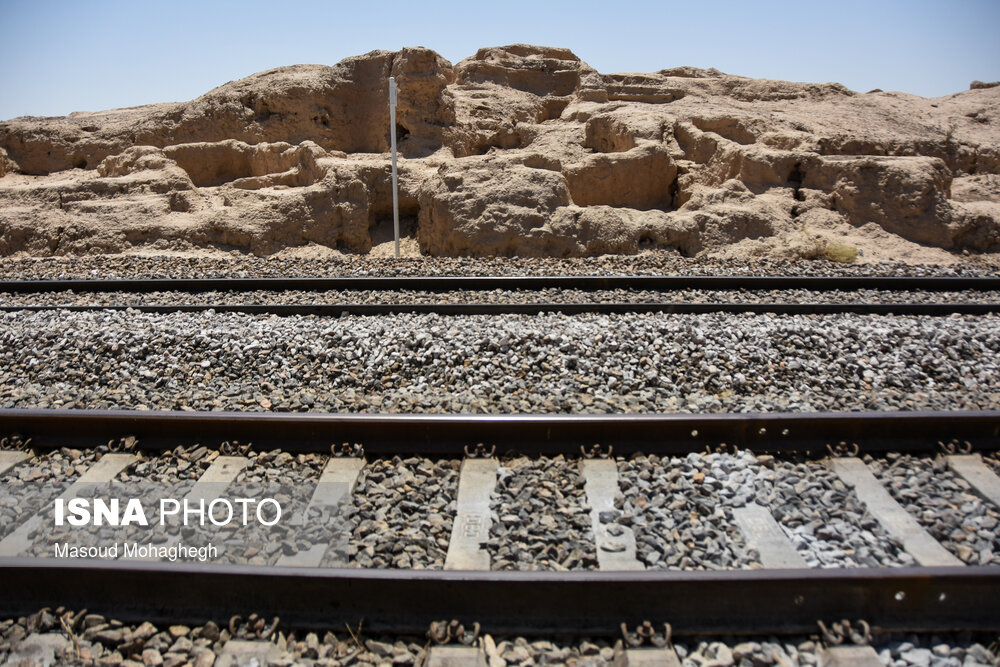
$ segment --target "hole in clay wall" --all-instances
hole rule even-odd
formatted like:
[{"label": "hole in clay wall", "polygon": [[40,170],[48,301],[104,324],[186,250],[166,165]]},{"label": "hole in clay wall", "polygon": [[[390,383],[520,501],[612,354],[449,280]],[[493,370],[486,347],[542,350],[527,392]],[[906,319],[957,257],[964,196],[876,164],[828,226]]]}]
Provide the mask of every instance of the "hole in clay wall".
[{"label": "hole in clay wall", "polygon": [[670,250],[674,250],[682,256],[686,258],[692,258],[697,255],[697,251],[692,248],[686,246],[676,245],[670,245],[665,248]]},{"label": "hole in clay wall", "polygon": [[800,188],[805,176],[801,170],[801,163],[795,163],[790,172],[787,179],[790,185],[795,188]]},{"label": "hole in clay wall", "polygon": [[[801,163],[795,163],[787,179],[790,187],[794,188],[794,197],[796,201],[805,201],[805,197],[801,190],[801,187],[804,180],[804,175],[801,169]],[[797,216],[797,206],[793,210],[793,217]]]},{"label": "hole in clay wall", "polygon": [[[369,235],[373,246],[394,241],[394,222],[390,203],[388,211],[380,210],[378,215],[372,215],[369,225]],[[400,200],[399,217],[400,238],[416,238],[417,232],[420,207],[416,199],[405,198]]]}]

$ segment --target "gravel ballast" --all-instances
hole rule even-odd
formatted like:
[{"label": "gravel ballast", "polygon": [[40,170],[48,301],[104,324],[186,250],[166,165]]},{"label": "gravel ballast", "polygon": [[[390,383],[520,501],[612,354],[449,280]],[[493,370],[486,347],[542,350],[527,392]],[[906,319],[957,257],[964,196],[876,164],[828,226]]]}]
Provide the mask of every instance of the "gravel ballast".
[{"label": "gravel ballast", "polygon": [[[251,451],[244,453],[249,462],[232,483],[214,490],[223,498],[274,499],[281,507],[281,521],[270,527],[257,523],[255,510],[250,511],[251,522],[244,527],[239,519],[221,528],[208,525],[187,535],[182,531],[185,543],[195,546],[214,544],[219,548],[219,556],[211,562],[258,565],[275,565],[282,556],[292,556],[317,544],[340,544],[347,540],[342,523],[331,529],[317,522],[307,522],[304,527],[296,524],[296,519],[305,509],[312,495],[327,457],[315,454],[293,454],[279,450],[261,452]],[[267,512],[268,521],[278,518],[273,512]]]},{"label": "gravel ballast", "polygon": [[497,472],[497,481],[491,505],[492,520],[489,540],[483,544],[491,559],[491,568],[498,570],[550,570],[597,569],[597,561],[594,538],[584,490],[584,481],[578,472],[578,463],[560,456],[552,458],[542,457],[537,459],[517,458],[501,462]]},{"label": "gravel ballast", "polygon": [[461,460],[433,460],[415,457],[404,459],[385,459],[371,462],[363,469],[354,492],[354,510],[351,516],[353,531],[350,544],[351,566],[386,568],[443,569],[456,510],[456,500]]},{"label": "gravel ballast", "polygon": [[0,306],[121,306],[253,304],[258,305],[284,304],[295,305],[334,304],[520,304],[610,303],[699,303],[738,304],[757,303],[780,304],[791,303],[882,304],[941,303],[945,304],[1000,303],[1000,292],[968,290],[963,291],[853,290],[816,291],[812,290],[702,290],[689,289],[670,291],[628,289],[616,290],[588,290],[547,288],[534,290],[452,290],[437,292],[422,290],[411,290],[233,291],[183,292],[160,291],[145,293],[111,292],[78,292],[0,293]]},{"label": "gravel ballast", "polygon": [[986,263],[967,262],[950,265],[916,265],[901,263],[837,263],[824,260],[790,261],[755,258],[751,261],[682,257],[679,253],[668,251],[647,251],[634,255],[608,255],[586,258],[460,257],[383,258],[349,255],[319,259],[281,254],[263,258],[237,253],[207,257],[191,257],[175,255],[136,255],[60,256],[41,258],[0,258],[0,267],[6,280],[90,278],[113,279],[118,278],[309,277],[423,275],[527,276],[534,275],[667,275],[914,276],[996,276],[996,268]]},{"label": "gravel ballast", "polygon": [[896,541],[889,537],[852,490],[822,461],[794,462],[765,456],[757,457],[755,500],[758,504],[768,508],[809,567],[884,567],[915,565],[915,561]]},{"label": "gravel ballast", "polygon": [[820,461],[797,462],[777,460],[769,455],[756,456],[745,450],[735,454],[717,453],[702,455],[693,453],[682,458],[636,457],[619,463],[623,493],[620,522],[635,529],[638,559],[652,569],[682,569],[761,568],[756,552],[748,548],[731,512],[752,502],[768,509],[809,567],[895,567],[915,564],[911,556],[889,537],[848,487]]},{"label": "gravel ballast", "polygon": [[[222,619],[201,625],[126,623],[94,613],[70,612],[60,609],[41,611],[28,617],[0,619],[0,662],[16,664],[27,654],[36,659],[48,652],[47,664],[120,664],[173,665],[190,664],[207,667],[231,651],[226,645],[235,640],[268,654],[270,664],[291,665],[365,665],[370,664],[425,665],[431,646],[425,637],[381,635],[341,628],[296,630],[249,613],[246,620],[229,625]],[[681,638],[674,641],[674,648],[684,667],[718,667],[817,666],[824,648],[817,635],[760,636],[743,639],[708,637],[700,639]],[[486,634],[485,629],[479,640],[489,665],[563,664],[578,667],[601,667],[613,665],[622,647],[619,638],[573,638],[521,637]],[[990,640],[967,633],[943,634],[889,634],[876,636],[872,644],[882,664],[897,667],[991,667],[998,657],[986,645]],[[74,631],[73,639],[60,628],[64,625]],[[41,652],[26,647],[44,647]]]},{"label": "gravel ballast", "polygon": [[743,506],[753,495],[753,472],[742,458],[716,454],[702,455],[693,453],[681,458],[646,456],[619,462],[619,484],[623,494],[616,506],[620,513],[613,520],[635,531],[637,557],[647,568],[688,570],[729,569],[760,567],[756,554],[748,548],[733,518],[731,506]]},{"label": "gravel ballast", "polygon": [[570,413],[971,409],[995,409],[1000,403],[1000,317],[954,315],[944,318],[844,315],[811,316],[631,314],[627,315],[443,316],[434,315],[350,316],[335,318],[258,316],[212,313],[146,314],[135,312],[56,312],[0,314],[0,407],[397,412],[505,412]]}]

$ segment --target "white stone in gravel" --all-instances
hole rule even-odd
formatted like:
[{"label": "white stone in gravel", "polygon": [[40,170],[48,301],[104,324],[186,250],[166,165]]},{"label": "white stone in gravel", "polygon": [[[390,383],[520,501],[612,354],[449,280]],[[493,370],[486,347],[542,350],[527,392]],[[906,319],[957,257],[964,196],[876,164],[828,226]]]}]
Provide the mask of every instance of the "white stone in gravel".
[{"label": "white stone in gravel", "polygon": [[32,634],[24,638],[14,649],[7,658],[6,665],[37,665],[41,667],[48,667],[53,664],[58,664],[62,662],[62,652],[72,646],[69,639],[60,633],[47,633],[43,634]]},{"label": "white stone in gravel", "polygon": [[261,666],[265,666],[279,658],[281,651],[276,645],[270,642],[241,640],[231,639],[224,646],[216,658],[215,667],[243,667],[249,665],[254,661]]},{"label": "white stone in gravel", "polygon": [[681,667],[681,663],[676,652],[672,649],[629,649],[624,652],[624,661],[615,661],[615,667]]},{"label": "white stone in gravel", "polygon": [[483,650],[479,648],[468,647],[434,646],[430,650],[424,667],[487,667],[487,661]]},{"label": "white stone in gravel", "polygon": [[929,667],[934,654],[931,650],[923,648],[915,648],[900,654],[900,658],[905,661],[910,665],[921,667]]},{"label": "white stone in gravel", "polygon": [[879,655],[871,646],[836,646],[824,649],[819,655],[819,667],[882,667],[883,663]]}]

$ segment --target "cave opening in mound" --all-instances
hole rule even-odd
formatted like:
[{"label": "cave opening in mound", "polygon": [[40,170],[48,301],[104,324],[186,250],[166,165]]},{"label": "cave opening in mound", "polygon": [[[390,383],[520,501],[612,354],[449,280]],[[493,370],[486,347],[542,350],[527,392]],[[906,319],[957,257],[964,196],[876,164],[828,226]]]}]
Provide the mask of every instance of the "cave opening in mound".
[{"label": "cave opening in mound", "polygon": [[[385,243],[394,241],[394,222],[391,208],[387,211],[380,211],[372,217],[369,223],[369,235],[373,247]],[[399,204],[399,226],[400,238],[411,238],[416,239],[418,230],[419,204],[405,197]]]}]

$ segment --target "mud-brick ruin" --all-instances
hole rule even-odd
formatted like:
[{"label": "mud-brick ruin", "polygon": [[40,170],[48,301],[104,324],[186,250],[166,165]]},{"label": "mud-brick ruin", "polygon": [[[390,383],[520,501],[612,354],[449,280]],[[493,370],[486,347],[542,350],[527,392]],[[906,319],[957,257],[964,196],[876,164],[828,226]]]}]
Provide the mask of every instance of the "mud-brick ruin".
[{"label": "mud-brick ruin", "polygon": [[864,258],[890,259],[1000,252],[1000,87],[976,83],[968,90],[935,100],[886,91],[853,92],[840,85],[757,80],[687,66],[646,74],[600,74],[566,49],[517,45],[485,49],[454,65],[425,47],[373,52],[329,66],[301,65],[266,71],[220,87],[192,101],[48,118],[24,117],[0,123],[0,254],[50,255],[124,252],[140,247],[237,250],[262,255],[309,244],[352,253],[367,253],[392,225],[387,79],[393,75],[400,86],[396,131],[400,149],[400,202],[404,230],[422,254],[562,256],[631,253],[647,248],[673,249],[684,256],[813,257],[837,248],[860,250]]}]

